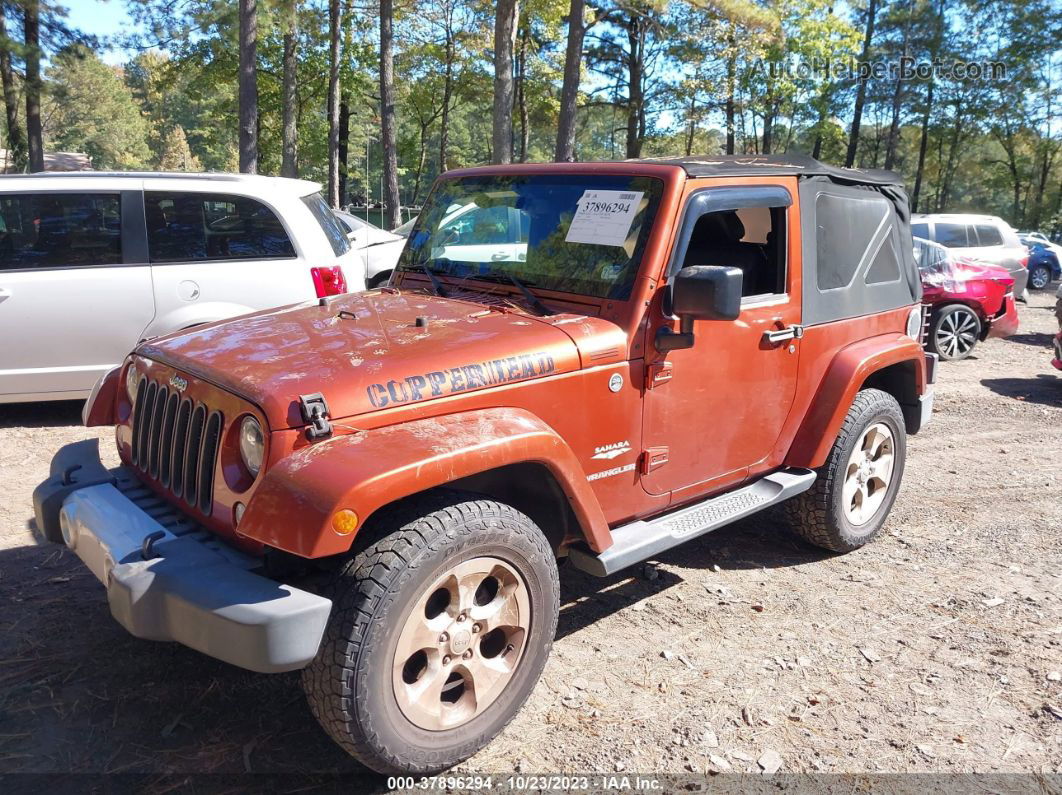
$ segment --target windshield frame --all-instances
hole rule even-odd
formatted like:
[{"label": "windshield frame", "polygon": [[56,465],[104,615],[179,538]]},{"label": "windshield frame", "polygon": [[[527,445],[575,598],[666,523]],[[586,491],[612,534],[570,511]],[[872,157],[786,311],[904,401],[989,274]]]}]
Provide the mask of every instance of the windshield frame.
[{"label": "windshield frame", "polygon": [[[640,181],[648,198],[648,204],[639,213],[637,237],[631,255],[624,254],[625,273],[609,290],[607,280],[599,279],[603,289],[598,293],[541,281],[537,274],[518,268],[504,268],[505,264],[523,264],[512,261],[499,261],[498,266],[482,272],[454,273],[432,267],[432,272],[449,288],[459,287],[477,291],[491,292],[506,291],[520,292],[508,279],[513,274],[537,294],[571,297],[580,302],[624,302],[634,299],[639,291],[637,284],[644,274],[647,258],[655,252],[664,210],[674,186],[675,169],[667,167],[634,168],[604,164],[586,164],[523,164],[507,167],[484,167],[453,172],[438,178],[424,201],[421,213],[415,218],[407,239],[413,242],[424,231],[438,195],[456,182],[479,183],[496,179],[538,181],[556,186],[570,183],[574,188],[614,190],[631,189],[625,185],[607,183]],[[424,266],[439,261],[430,259],[414,261],[414,252],[432,244],[430,237],[421,244],[407,244],[395,269],[398,285],[404,277],[424,278]],[[441,211],[440,220],[456,212],[449,206]]]}]

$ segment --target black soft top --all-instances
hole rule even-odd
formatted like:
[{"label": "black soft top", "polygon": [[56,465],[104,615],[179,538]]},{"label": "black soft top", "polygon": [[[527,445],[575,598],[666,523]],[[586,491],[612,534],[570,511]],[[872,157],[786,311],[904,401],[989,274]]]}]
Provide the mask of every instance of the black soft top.
[{"label": "black soft top", "polygon": [[833,166],[803,155],[695,155],[683,157],[642,158],[635,162],[657,163],[681,166],[690,177],[733,177],[794,175],[800,177],[822,176],[841,184],[885,186],[883,185],[903,186],[903,179],[894,172],[881,169],[862,169]]}]

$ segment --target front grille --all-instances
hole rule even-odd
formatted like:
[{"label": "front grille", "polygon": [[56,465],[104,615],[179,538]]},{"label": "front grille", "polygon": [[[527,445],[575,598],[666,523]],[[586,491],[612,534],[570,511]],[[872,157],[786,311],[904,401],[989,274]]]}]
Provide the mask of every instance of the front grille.
[{"label": "front grille", "polygon": [[132,465],[142,474],[154,480],[175,498],[206,514],[210,514],[213,497],[213,482],[223,424],[222,414],[188,398],[158,382],[143,378],[138,385],[133,417],[133,432],[131,448]]}]

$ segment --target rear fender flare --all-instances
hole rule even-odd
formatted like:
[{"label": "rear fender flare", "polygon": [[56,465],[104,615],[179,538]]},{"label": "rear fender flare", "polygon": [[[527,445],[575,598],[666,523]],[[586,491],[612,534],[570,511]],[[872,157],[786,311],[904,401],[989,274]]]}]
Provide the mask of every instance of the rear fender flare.
[{"label": "rear fender flare", "polygon": [[919,342],[903,334],[887,334],[856,342],[840,350],[831,363],[816,391],[816,395],[796,435],[785,460],[785,466],[817,468],[824,464],[857,393],[874,373],[896,364],[910,361],[914,366],[916,395],[924,394],[926,387],[925,355]]},{"label": "rear fender flare", "polygon": [[357,534],[340,535],[331,527],[333,513],[342,509],[353,510],[359,518],[358,529],[380,508],[401,498],[509,464],[531,462],[545,465],[562,487],[589,546],[600,553],[611,544],[611,535],[599,505],[572,450],[554,430],[529,412],[514,408],[492,408],[418,420],[337,437],[299,449],[268,470],[248,506],[238,534],[305,558],[319,558],[348,552]]}]

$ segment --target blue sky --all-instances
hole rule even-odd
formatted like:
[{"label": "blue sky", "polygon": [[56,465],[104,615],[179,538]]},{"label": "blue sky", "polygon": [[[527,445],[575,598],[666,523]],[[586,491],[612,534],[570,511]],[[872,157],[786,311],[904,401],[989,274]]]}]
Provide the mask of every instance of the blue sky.
[{"label": "blue sky", "polygon": [[[104,38],[130,32],[132,21],[126,10],[124,0],[65,0],[64,4],[68,9],[68,19],[72,26],[86,33]],[[128,59],[127,53],[118,49],[111,49],[100,53],[105,62],[118,65],[125,63]]]}]

